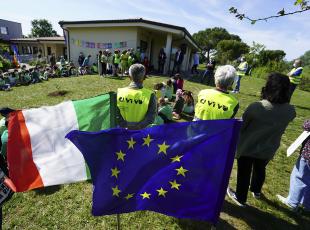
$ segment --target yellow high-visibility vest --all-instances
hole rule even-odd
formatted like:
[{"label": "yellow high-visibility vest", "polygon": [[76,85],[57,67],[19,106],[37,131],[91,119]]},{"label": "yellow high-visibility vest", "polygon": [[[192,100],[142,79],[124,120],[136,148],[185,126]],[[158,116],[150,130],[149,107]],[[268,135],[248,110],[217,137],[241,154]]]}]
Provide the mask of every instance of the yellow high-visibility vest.
[{"label": "yellow high-visibility vest", "polygon": [[237,75],[241,76],[245,76],[245,75],[247,68],[248,63],[245,61],[243,62],[241,62],[237,68],[238,69],[237,74]]},{"label": "yellow high-visibility vest", "polygon": [[297,67],[299,68],[293,68],[289,74],[290,75],[289,77],[290,81],[292,84],[296,84],[296,85],[300,84],[302,77],[302,71],[300,75],[295,76],[291,76],[293,73],[301,69],[302,70],[304,69],[301,67]]},{"label": "yellow high-visibility vest", "polygon": [[207,89],[199,92],[198,97],[198,101],[195,108],[195,117],[196,117],[202,120],[228,119],[230,119],[234,113],[234,110],[238,103],[237,99],[231,95],[230,94],[226,94],[217,90],[211,89]]},{"label": "yellow high-visibility vest", "polygon": [[117,105],[124,120],[128,122],[139,122],[143,120],[147,112],[152,92],[152,91],[144,88],[140,89],[119,88],[117,94]]},{"label": "yellow high-visibility vest", "polygon": [[115,64],[119,64],[120,62],[120,55],[118,54],[114,54],[114,62]]}]

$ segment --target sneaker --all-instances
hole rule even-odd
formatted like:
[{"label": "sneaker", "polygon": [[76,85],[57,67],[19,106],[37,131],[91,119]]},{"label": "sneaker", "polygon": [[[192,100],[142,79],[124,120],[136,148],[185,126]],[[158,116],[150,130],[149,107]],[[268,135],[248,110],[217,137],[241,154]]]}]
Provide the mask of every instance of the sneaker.
[{"label": "sneaker", "polygon": [[278,194],[276,196],[279,201],[283,204],[287,206],[289,208],[290,208],[291,211],[296,212],[298,211],[298,206],[296,207],[294,207],[287,203],[287,199],[284,197]]},{"label": "sneaker", "polygon": [[239,201],[238,200],[236,196],[236,193],[232,190],[233,189],[227,188],[227,193],[228,197],[232,199],[232,201],[240,207],[246,207],[245,203],[243,203]]},{"label": "sneaker", "polygon": [[257,193],[253,192],[252,193],[253,198],[258,199],[262,198],[261,197],[261,193]]}]

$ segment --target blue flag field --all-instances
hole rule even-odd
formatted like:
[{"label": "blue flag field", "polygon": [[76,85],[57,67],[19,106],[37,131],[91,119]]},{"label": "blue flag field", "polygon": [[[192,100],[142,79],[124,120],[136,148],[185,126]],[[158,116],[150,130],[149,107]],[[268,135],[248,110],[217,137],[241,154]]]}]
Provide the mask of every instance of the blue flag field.
[{"label": "blue flag field", "polygon": [[241,121],[235,119],[223,120],[188,122],[157,126],[136,131],[117,128],[96,132],[71,131],[66,137],[72,141],[82,153],[89,167],[94,186],[92,214],[96,216],[126,213],[141,210],[149,210],[180,218],[186,218],[209,221],[215,224],[217,223],[231,172]]}]

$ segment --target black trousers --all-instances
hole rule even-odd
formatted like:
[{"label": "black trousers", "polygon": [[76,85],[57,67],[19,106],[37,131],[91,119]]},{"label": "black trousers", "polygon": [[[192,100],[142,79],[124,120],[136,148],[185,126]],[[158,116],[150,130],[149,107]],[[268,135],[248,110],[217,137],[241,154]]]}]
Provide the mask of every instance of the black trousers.
[{"label": "black trousers", "polygon": [[[238,168],[237,171],[237,182],[236,195],[239,202],[246,203],[247,198],[247,194],[250,186],[250,191],[256,193],[260,193],[264,182],[265,180],[265,170],[269,160],[257,159],[258,158],[247,157],[243,156],[245,157],[240,157],[237,161]],[[251,180],[251,185],[250,183]]]},{"label": "black trousers", "polygon": [[107,63],[105,63],[101,62],[102,69],[101,67],[102,73],[101,71],[100,75],[106,75],[107,71],[107,70],[106,66],[107,68]]},{"label": "black trousers", "polygon": [[289,94],[290,94],[290,98],[291,98],[297,86],[296,84],[290,83]]}]

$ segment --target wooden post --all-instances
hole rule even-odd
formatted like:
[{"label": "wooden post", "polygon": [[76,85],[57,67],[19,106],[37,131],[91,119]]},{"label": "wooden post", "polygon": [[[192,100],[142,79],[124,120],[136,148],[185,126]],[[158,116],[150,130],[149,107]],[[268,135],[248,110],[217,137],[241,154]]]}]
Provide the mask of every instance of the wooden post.
[{"label": "wooden post", "polygon": [[121,230],[120,223],[120,214],[117,214],[117,230]]}]

